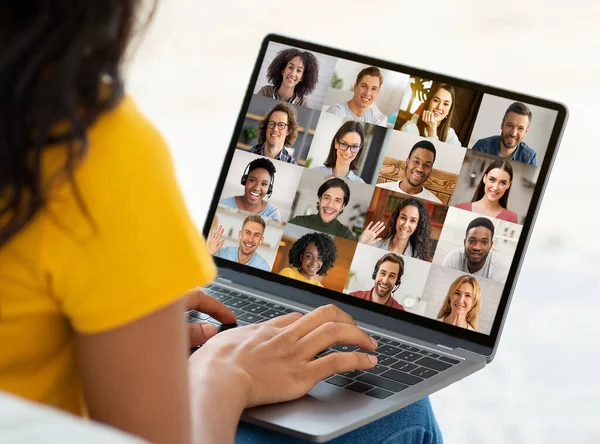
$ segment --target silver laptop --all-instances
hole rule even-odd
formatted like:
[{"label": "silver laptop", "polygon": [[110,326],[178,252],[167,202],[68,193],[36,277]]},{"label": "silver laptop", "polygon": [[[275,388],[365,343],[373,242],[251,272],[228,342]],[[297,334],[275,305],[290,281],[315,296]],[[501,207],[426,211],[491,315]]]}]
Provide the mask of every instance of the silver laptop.
[{"label": "silver laptop", "polygon": [[[309,394],[296,401],[249,409],[242,420],[316,442],[329,440],[397,410],[483,368],[494,357],[523,258],[568,114],[563,104],[281,36],[269,34],[263,42],[221,172],[204,229],[219,270],[219,278],[205,290],[233,309],[240,325],[259,322],[293,311],[306,311],[333,302],[354,317],[359,325],[378,340],[378,364],[374,369],[335,375],[317,384]],[[351,345],[339,344],[318,355],[355,350]],[[188,320],[218,322],[201,313],[188,312]]]}]

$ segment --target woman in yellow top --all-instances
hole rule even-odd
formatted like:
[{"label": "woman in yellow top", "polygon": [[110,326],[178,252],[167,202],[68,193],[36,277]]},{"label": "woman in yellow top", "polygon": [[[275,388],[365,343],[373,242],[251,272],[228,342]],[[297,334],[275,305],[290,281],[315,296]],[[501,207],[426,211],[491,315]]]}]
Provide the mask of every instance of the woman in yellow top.
[{"label": "woman in yellow top", "polygon": [[[182,319],[185,308],[197,308],[228,324],[236,317],[220,303],[195,289],[185,301],[185,292],[214,278],[214,264],[184,205],[167,147],[157,132],[122,93],[121,61],[137,16],[138,0],[74,0],[57,2],[43,1],[26,8],[19,2],[2,2],[0,9],[0,394],[5,391],[94,419],[156,443],[233,442],[241,413],[245,407],[297,398],[322,379],[335,372],[372,368],[377,361],[357,352],[311,360],[321,347],[336,343],[354,344],[369,351],[376,346],[366,333],[356,327],[349,316],[331,305],[302,316],[297,312],[264,323],[217,334],[214,327],[200,325],[189,334]],[[338,324],[335,336],[318,327],[328,321]],[[189,342],[202,344],[210,340],[188,359]]]},{"label": "woman in yellow top", "polygon": [[315,275],[324,276],[328,270],[334,266],[337,254],[337,249],[331,237],[326,234],[318,232],[314,232],[305,234],[296,241],[289,252],[289,263],[292,267],[286,267],[279,272],[280,275],[288,277],[318,286],[324,287],[318,280],[314,279]]}]

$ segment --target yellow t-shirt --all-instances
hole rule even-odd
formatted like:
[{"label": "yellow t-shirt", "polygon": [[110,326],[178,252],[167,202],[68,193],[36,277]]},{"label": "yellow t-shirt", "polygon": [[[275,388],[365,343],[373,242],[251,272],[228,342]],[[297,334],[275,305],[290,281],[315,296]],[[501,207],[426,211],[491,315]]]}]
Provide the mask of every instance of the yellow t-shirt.
[{"label": "yellow t-shirt", "polygon": [[314,285],[322,287],[324,286],[317,280],[312,278],[308,279],[302,275],[299,271],[294,268],[286,267],[279,272],[279,276],[280,275],[298,280]]},{"label": "yellow t-shirt", "polygon": [[[53,180],[48,205],[19,233],[0,249],[0,389],[81,415],[85,408],[76,362],[74,343],[75,332],[92,333],[107,331],[132,322],[177,300],[186,290],[214,279],[216,269],[202,239],[191,220],[177,184],[168,148],[158,132],[138,111],[130,99],[125,98],[116,108],[100,117],[89,131],[89,151],[75,172],[75,180],[92,222],[81,210],[66,180]],[[54,147],[46,151],[43,160],[44,176],[50,179],[63,158],[62,147]]]}]

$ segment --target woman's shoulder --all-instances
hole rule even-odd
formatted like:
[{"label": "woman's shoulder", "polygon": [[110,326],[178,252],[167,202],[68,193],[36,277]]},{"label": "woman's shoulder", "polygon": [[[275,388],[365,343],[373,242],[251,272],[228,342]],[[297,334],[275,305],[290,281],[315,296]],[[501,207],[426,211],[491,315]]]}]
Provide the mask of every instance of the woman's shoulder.
[{"label": "woman's shoulder", "polygon": [[451,126],[448,130],[448,133],[446,139],[446,143],[457,145],[461,145],[461,143],[455,131]]},{"label": "woman's shoulder", "polygon": [[456,209],[457,208],[469,211],[472,211],[472,202],[466,202],[455,205]]},{"label": "woman's shoulder", "polygon": [[265,86],[261,87],[257,93],[258,94],[267,97],[271,97],[273,96],[274,88],[272,85],[263,85]]},{"label": "woman's shoulder", "polygon": [[411,120],[405,122],[400,129],[400,131],[407,132],[415,134],[419,134],[419,130],[417,124]]},{"label": "woman's shoulder", "polygon": [[293,268],[289,267],[286,267],[282,269],[278,274],[282,276],[289,277],[293,276],[295,270]]},{"label": "woman's shoulder", "polygon": [[518,218],[517,214],[507,209],[503,209],[497,218],[503,220],[514,223],[518,223]]}]

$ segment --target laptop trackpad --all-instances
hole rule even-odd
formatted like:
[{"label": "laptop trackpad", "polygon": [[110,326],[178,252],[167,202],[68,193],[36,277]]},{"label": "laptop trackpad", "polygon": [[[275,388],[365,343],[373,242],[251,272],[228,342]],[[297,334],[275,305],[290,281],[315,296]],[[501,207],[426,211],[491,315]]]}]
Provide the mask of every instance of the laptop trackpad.
[{"label": "laptop trackpad", "polygon": [[[337,436],[369,422],[374,418],[382,417],[385,412],[389,412],[398,408],[399,404],[397,397],[393,396],[394,402],[390,398],[383,400],[377,399],[323,382],[320,382],[305,396],[295,401],[246,409],[241,420],[307,439],[321,438],[330,439],[330,435]],[[407,398],[406,404],[410,403]]]}]

